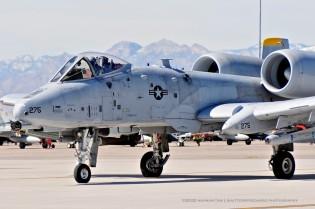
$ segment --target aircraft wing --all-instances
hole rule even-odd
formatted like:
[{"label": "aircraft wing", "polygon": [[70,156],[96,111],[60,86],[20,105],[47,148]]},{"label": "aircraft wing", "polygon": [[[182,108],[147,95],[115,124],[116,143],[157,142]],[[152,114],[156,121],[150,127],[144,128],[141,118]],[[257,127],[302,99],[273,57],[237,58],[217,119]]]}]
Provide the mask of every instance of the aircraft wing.
[{"label": "aircraft wing", "polygon": [[272,102],[248,103],[239,103],[223,104],[208,108],[200,112],[198,116],[198,119],[205,122],[223,122],[222,131],[227,134],[236,134],[240,133],[249,134],[269,131],[274,129],[278,129],[298,124],[304,124],[312,126],[315,122],[315,97],[308,97],[304,98],[294,99],[289,100]]},{"label": "aircraft wing", "polygon": [[305,113],[315,110],[315,97],[305,97],[307,98],[294,99],[282,101],[263,103],[261,104],[259,108],[255,108],[254,115],[257,119],[264,120],[275,119],[279,117],[280,116],[284,116],[284,115],[288,116],[293,115]]},{"label": "aircraft wing", "polygon": [[14,106],[18,101],[26,95],[27,94],[10,94],[6,95],[0,98],[0,102],[4,105],[10,106]]},{"label": "aircraft wing", "polygon": [[5,123],[1,123],[3,124],[0,124],[0,136],[1,134],[1,133],[8,132],[12,131],[11,130],[11,128],[10,124]]},{"label": "aircraft wing", "polygon": [[13,119],[13,110],[14,106],[21,98],[25,96],[25,94],[9,94],[0,98],[0,133],[5,132],[11,131],[10,121]]},{"label": "aircraft wing", "polygon": [[0,105],[0,133],[11,131],[10,120],[10,116],[11,118],[13,117],[12,108],[6,106]]}]

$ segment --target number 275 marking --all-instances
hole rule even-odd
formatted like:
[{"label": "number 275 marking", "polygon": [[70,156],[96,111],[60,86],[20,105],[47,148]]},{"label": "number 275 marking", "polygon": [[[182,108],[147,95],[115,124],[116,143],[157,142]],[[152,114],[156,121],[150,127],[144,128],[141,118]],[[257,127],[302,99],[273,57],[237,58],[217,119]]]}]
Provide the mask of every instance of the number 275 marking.
[{"label": "number 275 marking", "polygon": [[250,122],[242,122],[241,125],[241,129],[250,129]]}]

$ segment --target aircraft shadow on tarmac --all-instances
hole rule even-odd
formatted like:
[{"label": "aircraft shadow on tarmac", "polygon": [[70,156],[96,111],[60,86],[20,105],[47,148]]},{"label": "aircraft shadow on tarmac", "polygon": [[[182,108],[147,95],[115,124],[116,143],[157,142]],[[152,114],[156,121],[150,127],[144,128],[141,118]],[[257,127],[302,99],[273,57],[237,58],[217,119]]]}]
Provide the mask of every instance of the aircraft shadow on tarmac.
[{"label": "aircraft shadow on tarmac", "polygon": [[284,181],[307,180],[315,180],[315,174],[299,174],[295,175],[292,179],[288,180],[283,180],[277,179],[273,176],[269,176],[241,175],[188,175],[176,174],[164,175],[158,178],[145,178],[141,175],[133,174],[99,174],[97,175],[93,175],[93,178],[136,178],[141,180],[132,181],[128,180],[128,181],[119,181],[96,182],[92,182],[84,185],[136,185],[147,184],[182,183],[210,182],[215,182],[240,181],[261,180]]}]

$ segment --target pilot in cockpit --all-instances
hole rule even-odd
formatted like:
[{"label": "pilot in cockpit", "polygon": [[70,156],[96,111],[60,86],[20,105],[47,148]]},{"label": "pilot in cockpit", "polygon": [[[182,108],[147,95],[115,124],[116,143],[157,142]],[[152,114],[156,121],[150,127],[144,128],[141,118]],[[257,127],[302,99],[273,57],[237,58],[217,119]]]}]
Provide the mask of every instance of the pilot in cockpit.
[{"label": "pilot in cockpit", "polygon": [[90,69],[83,69],[82,71],[82,75],[83,79],[90,79],[92,76],[92,71],[91,73]]},{"label": "pilot in cockpit", "polygon": [[56,82],[59,80],[62,82],[93,78],[93,77],[102,75],[121,69],[125,66],[131,67],[132,66],[125,61],[113,56],[99,53],[100,54],[92,54],[86,53],[79,56],[75,56],[70,59],[55,75],[50,82]]},{"label": "pilot in cockpit", "polygon": [[109,61],[107,57],[103,56],[102,59],[102,66],[105,74],[106,73],[107,73],[111,71],[110,69],[110,65]]},{"label": "pilot in cockpit", "polygon": [[99,65],[100,58],[96,57],[98,58],[93,57],[90,61],[90,62],[92,65],[94,69],[95,74],[98,75],[100,75],[104,72],[102,72],[103,70],[100,64]]}]

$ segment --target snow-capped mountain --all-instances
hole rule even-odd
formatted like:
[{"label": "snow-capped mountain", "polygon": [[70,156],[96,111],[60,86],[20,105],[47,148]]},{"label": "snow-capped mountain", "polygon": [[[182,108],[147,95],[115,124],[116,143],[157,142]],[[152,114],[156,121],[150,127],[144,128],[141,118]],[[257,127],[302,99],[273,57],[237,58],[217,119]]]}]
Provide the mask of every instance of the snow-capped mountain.
[{"label": "snow-capped mountain", "polygon": [[51,77],[66,61],[71,55],[65,53],[57,56],[42,56],[38,58],[33,58],[32,56],[28,55],[16,57],[15,59],[10,60],[0,61],[0,96],[9,93],[24,93],[29,92],[33,90],[46,83]]},{"label": "snow-capped mountain", "polygon": [[120,57],[124,59],[127,59],[136,54],[142,47],[140,44],[133,42],[126,41],[122,41],[115,44],[109,49],[106,51],[109,53]]},{"label": "snow-capped mountain", "polygon": [[[53,75],[71,55],[66,53],[64,53],[57,56],[48,56],[46,55],[36,58],[29,55],[20,56],[10,60],[0,60],[0,96],[9,93],[27,93],[37,88],[47,82]],[[208,49],[198,44],[189,45],[181,44],[165,39],[161,40],[144,46],[134,42],[123,41],[115,44],[109,49],[105,51],[124,59],[136,66],[146,66],[148,62],[151,65],[160,65],[160,58],[169,58],[173,59],[172,66],[182,69],[190,70],[193,63],[199,56],[211,52]],[[257,56],[258,52],[258,45],[254,45],[248,48],[233,50],[225,50],[222,52],[230,53],[253,56]],[[300,44],[291,44],[291,48],[301,49],[306,47],[306,45]],[[307,50],[315,50],[315,47],[308,47]]]},{"label": "snow-capped mountain", "polygon": [[205,48],[196,44],[192,46],[185,45],[181,45],[169,40],[163,39],[162,40],[152,43],[140,49],[134,54],[127,59],[136,66],[144,66],[148,63],[155,65],[160,65],[160,59],[165,58],[170,58],[174,60],[172,63],[173,66],[179,68],[190,69],[192,64],[195,59],[201,55],[210,52]]},{"label": "snow-capped mountain", "polygon": [[[223,50],[223,52],[227,53],[238,54],[246,56],[253,56],[258,57],[259,48],[258,44],[257,44],[250,47],[241,49],[229,50]],[[293,49],[302,49],[307,48],[307,45],[301,44],[290,43],[290,48]]]},{"label": "snow-capped mountain", "polygon": [[155,42],[143,47],[137,43],[124,41],[116,44],[111,48],[106,51],[111,54],[112,54],[127,60],[135,66],[145,66],[148,62],[152,65],[160,65],[160,59],[165,58],[170,58],[174,60],[173,65],[178,68],[190,69],[193,62],[197,57],[201,55],[209,52],[209,50],[202,46],[197,44],[193,44],[192,46],[185,45],[181,45],[174,42],[166,39],[162,39],[162,40]]}]

